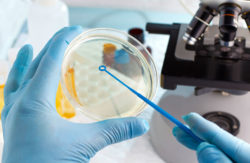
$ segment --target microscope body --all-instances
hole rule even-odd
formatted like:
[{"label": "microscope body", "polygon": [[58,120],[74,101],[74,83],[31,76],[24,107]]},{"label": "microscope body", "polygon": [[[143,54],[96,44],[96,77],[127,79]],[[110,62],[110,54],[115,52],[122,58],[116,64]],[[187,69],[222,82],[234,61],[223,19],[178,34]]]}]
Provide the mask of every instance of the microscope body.
[{"label": "microscope body", "polygon": [[189,45],[195,45],[198,40],[201,39],[206,32],[207,27],[208,27],[215,16],[219,16],[219,38],[221,46],[230,47],[234,46],[234,42],[237,31],[238,25],[238,20],[240,17],[245,20],[246,23],[249,27],[250,23],[250,2],[246,0],[201,0],[200,6],[187,28],[183,38],[187,43]]},{"label": "microscope body", "polygon": [[[212,91],[219,91],[226,92],[231,94],[240,95],[247,93],[250,89],[250,46],[249,39],[250,34],[246,28],[239,28],[237,23],[239,18],[244,19],[249,28],[250,26],[250,1],[239,1],[233,0],[229,1],[223,0],[216,1],[202,0],[199,8],[189,25],[185,24],[177,24],[177,23],[170,25],[147,23],[147,30],[151,33],[166,34],[170,35],[169,43],[166,53],[161,75],[161,86],[166,89],[174,90],[179,85],[195,86],[195,94],[200,95]],[[220,16],[219,25],[209,25],[215,16]],[[240,5],[243,5],[242,9]]]},{"label": "microscope body", "polygon": [[[250,143],[249,131],[250,115],[249,111],[250,101],[250,35],[249,31],[250,25],[250,1],[244,0],[200,0],[200,7],[189,24],[182,24],[178,23],[170,24],[158,24],[148,23],[146,28],[149,33],[170,35],[161,74],[161,87],[167,90],[159,102],[159,106],[166,109],[170,114],[180,119],[182,115],[188,114],[190,112],[197,112],[232,134]],[[150,133],[151,137],[151,141],[157,153],[167,162],[176,162],[180,163],[189,162],[196,162],[197,160],[194,152],[185,148],[176,141],[171,132],[173,125],[167,120],[156,113],[154,113],[151,123],[151,128]],[[244,19],[248,28],[238,27],[238,19]],[[219,16],[219,25],[210,25],[215,16]],[[184,157],[179,157],[177,153],[182,153]]]}]

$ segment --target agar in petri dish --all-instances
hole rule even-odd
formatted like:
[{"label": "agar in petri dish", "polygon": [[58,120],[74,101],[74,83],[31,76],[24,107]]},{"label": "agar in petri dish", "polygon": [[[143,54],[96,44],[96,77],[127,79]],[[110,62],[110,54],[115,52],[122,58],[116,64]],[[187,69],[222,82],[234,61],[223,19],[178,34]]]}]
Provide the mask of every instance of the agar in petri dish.
[{"label": "agar in petri dish", "polygon": [[[70,102],[74,107],[93,119],[100,120],[111,118],[135,116],[142,112],[146,105],[144,102],[126,88],[112,78],[108,75],[99,71],[99,66],[103,65],[107,66],[107,69],[129,86],[146,97],[151,100],[155,94],[158,82],[156,69],[153,61],[148,51],[135,39],[124,32],[113,29],[101,28],[96,28],[83,33],[74,39],[70,44],[66,50],[62,66],[62,71],[61,80],[63,91]],[[145,55],[149,55],[146,59]]]}]

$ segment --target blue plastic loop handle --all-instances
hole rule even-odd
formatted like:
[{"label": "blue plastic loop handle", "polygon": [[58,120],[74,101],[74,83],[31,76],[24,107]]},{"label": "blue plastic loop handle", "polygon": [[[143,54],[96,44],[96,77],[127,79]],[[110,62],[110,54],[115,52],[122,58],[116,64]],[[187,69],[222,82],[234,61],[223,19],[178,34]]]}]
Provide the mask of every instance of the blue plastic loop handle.
[{"label": "blue plastic loop handle", "polygon": [[177,119],[160,107],[154,103],[150,100],[145,97],[130,87],[123,82],[111,73],[108,71],[105,65],[101,65],[100,67],[99,65],[99,70],[102,71],[106,72],[108,74],[113,78],[123,85],[145,102],[161,114],[175,124],[185,132],[191,136],[197,141],[200,143],[205,141],[201,139],[193,133],[190,129]]}]

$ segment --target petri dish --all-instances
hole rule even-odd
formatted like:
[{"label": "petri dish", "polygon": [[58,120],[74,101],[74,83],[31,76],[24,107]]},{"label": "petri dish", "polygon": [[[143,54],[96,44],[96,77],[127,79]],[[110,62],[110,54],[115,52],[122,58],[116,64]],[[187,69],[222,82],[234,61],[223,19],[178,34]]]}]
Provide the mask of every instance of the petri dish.
[{"label": "petri dish", "polygon": [[96,120],[102,120],[112,118],[135,116],[141,113],[146,106],[144,102],[122,85],[107,74],[99,70],[99,66],[104,65],[106,66],[108,70],[125,83],[149,99],[153,98],[157,89],[158,77],[154,63],[148,51],[141,43],[131,36],[124,32],[118,30],[106,28],[95,28],[82,33],[71,42],[66,50],[62,66],[61,83],[63,92],[73,106],[89,117]]}]

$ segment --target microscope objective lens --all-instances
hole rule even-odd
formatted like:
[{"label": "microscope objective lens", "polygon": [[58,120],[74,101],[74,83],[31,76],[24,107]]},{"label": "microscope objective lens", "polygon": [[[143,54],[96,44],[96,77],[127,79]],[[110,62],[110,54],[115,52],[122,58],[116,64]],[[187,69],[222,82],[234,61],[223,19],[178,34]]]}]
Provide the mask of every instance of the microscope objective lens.
[{"label": "microscope objective lens", "polygon": [[234,4],[224,4],[219,7],[220,14],[220,18],[219,27],[220,33],[221,45],[224,46],[230,47],[234,45],[234,40],[235,38],[238,25],[238,17],[241,11],[241,9],[238,5]]},{"label": "microscope objective lens", "polygon": [[185,34],[184,34],[183,38],[189,45],[193,45],[196,43],[197,39],[199,39],[205,31],[208,25],[209,25],[213,18],[217,13],[216,11],[208,7],[209,6],[200,5],[200,7],[198,11],[196,13],[189,25],[187,29]]}]

